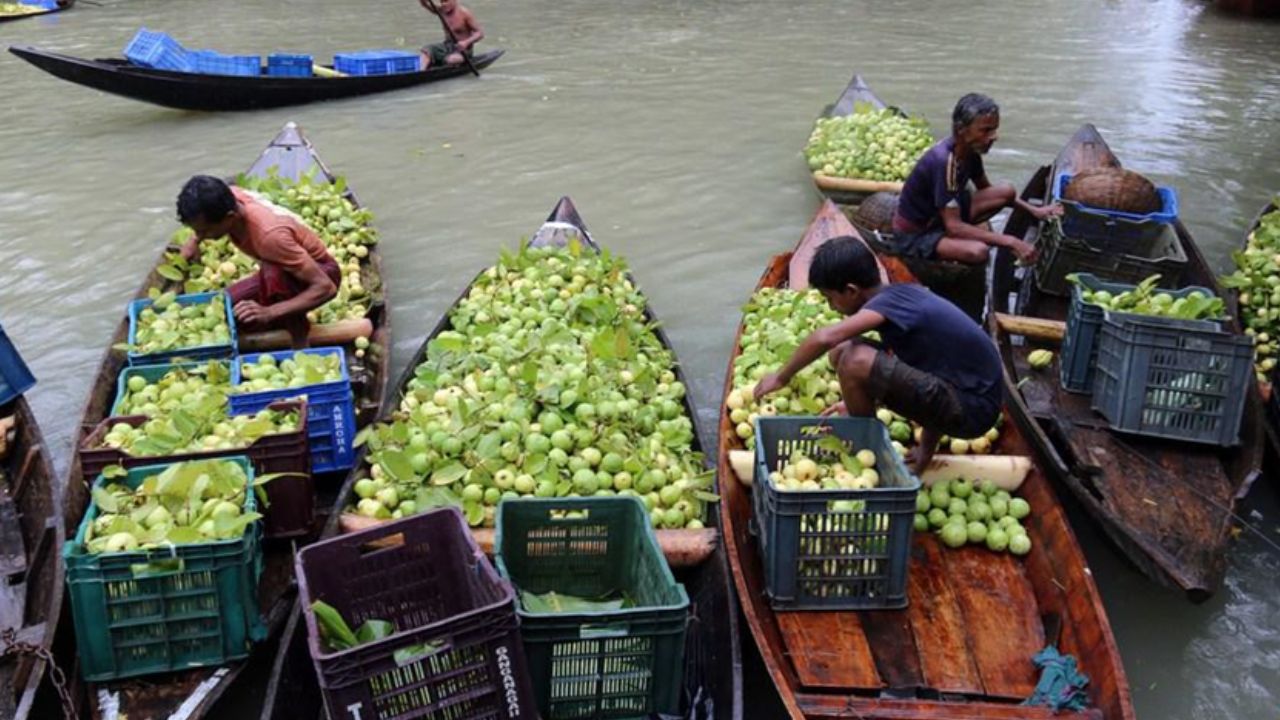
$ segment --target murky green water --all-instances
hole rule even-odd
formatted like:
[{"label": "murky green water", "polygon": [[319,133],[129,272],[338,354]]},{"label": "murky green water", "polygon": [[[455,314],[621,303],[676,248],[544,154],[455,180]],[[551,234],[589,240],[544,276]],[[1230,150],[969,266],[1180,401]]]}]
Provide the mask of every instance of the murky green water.
[{"label": "murky green water", "polygon": [[[991,176],[1020,184],[1084,122],[1095,122],[1128,165],[1179,189],[1183,217],[1209,256],[1222,268],[1251,217],[1280,184],[1280,26],[1225,19],[1192,0],[967,3],[920,0],[759,2],[473,1],[494,45],[509,52],[481,81],[463,80],[360,100],[246,114],[191,114],[159,109],[62,83],[5,54],[0,65],[0,316],[42,381],[32,397],[61,469],[99,356],[137,281],[173,228],[173,199],[183,179],[196,172],[232,173],[245,168],[284,122],[295,119],[379,217],[394,308],[397,371],[467,280],[505,244],[533,230],[560,194],[571,194],[599,239],[629,257],[688,369],[703,413],[712,420],[738,310],[769,255],[795,243],[818,202],[798,154],[814,116],[858,69],[887,100],[925,114],[941,132],[957,95],[970,90],[987,91],[1003,104],[1002,138],[987,163]],[[1212,602],[1195,608],[1138,577],[1083,521],[1075,524],[1107,603],[1141,717],[1275,719],[1280,705],[1280,554],[1248,534],[1236,545],[1226,588]],[[311,51],[315,54],[433,40],[440,31],[415,2],[106,0],[103,6],[0,26],[0,44],[35,44],[87,56],[116,55],[139,25],[169,31],[189,46],[244,52]],[[1263,480],[1246,511],[1270,541],[1280,540],[1273,480]]]}]

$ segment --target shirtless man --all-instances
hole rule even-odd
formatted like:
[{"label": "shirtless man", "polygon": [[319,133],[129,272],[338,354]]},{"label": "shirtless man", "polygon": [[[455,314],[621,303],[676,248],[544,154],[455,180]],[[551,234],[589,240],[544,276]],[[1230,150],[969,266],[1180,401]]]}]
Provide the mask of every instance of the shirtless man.
[{"label": "shirtless man", "polygon": [[448,26],[456,40],[456,44],[449,36],[442,42],[432,44],[422,48],[423,64],[424,70],[433,65],[458,65],[464,62],[464,53],[469,56],[474,45],[484,38],[484,32],[471,12],[458,4],[457,0],[439,0],[438,7],[429,0],[419,0],[420,4],[426,9],[439,17]]}]

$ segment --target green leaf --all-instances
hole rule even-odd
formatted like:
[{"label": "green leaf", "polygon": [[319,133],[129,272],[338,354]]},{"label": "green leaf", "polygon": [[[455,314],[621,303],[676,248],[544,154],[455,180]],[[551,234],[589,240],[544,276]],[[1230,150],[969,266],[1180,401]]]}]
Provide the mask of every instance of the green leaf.
[{"label": "green leaf", "polygon": [[119,512],[119,506],[115,497],[99,486],[94,486],[91,492],[95,503],[101,511],[108,513],[114,513]]},{"label": "green leaf", "polygon": [[363,644],[377,641],[390,636],[396,632],[395,626],[389,621],[374,619],[370,619],[362,623],[355,633],[358,644]]},{"label": "green leaf", "polygon": [[183,272],[172,264],[162,264],[157,267],[157,273],[166,279],[171,281],[178,282],[184,280],[185,276]]},{"label": "green leaf", "polygon": [[126,477],[129,471],[119,464],[114,464],[105,467],[102,471],[103,476],[108,479],[113,479]]},{"label": "green leaf", "polygon": [[396,650],[393,654],[393,659],[397,666],[401,667],[418,662],[439,652],[444,646],[440,643],[421,643]]},{"label": "green leaf", "polygon": [[385,471],[394,479],[398,481],[411,481],[415,476],[412,465],[408,456],[405,452],[398,450],[386,449],[381,452],[380,463]]},{"label": "green leaf", "polygon": [[467,472],[467,468],[460,463],[454,462],[436,469],[431,476],[431,483],[438,486],[449,485],[461,479]]},{"label": "green leaf", "polygon": [[501,435],[497,432],[490,432],[482,437],[476,446],[476,455],[485,460],[491,459],[498,456],[503,442]]}]

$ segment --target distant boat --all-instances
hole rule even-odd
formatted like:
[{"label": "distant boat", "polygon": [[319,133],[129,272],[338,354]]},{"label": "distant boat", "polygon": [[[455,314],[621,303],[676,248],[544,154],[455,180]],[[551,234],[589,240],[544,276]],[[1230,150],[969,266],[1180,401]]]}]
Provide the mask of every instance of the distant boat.
[{"label": "distant boat", "polygon": [[[372,94],[414,86],[469,74],[468,65],[436,66],[421,71],[374,76],[307,77],[214,75],[151,69],[132,64],[122,58],[86,59],[52,52],[29,46],[10,46],[10,52],[52,75],[77,84],[117,95],[174,109],[204,111],[239,111],[288,106]],[[486,68],[502,56],[505,50],[497,49],[473,56],[472,61],[477,70]]]}]

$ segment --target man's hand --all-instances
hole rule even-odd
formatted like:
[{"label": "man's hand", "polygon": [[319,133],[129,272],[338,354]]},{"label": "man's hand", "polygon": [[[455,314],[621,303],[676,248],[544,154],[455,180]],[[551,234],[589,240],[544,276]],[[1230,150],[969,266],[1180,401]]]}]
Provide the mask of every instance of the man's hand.
[{"label": "man's hand", "polygon": [[1031,214],[1037,220],[1042,222],[1054,217],[1062,215],[1063,211],[1062,205],[1058,203],[1054,203],[1046,206],[1031,206]]},{"label": "man's hand", "polygon": [[785,387],[786,383],[782,381],[779,373],[769,373],[760,379],[760,380],[755,386],[753,392],[754,399],[757,403],[764,397]]},{"label": "man's hand", "polygon": [[1023,265],[1030,265],[1034,263],[1038,257],[1038,248],[1019,239],[1015,239],[1010,243],[1009,248]]},{"label": "man's hand", "polygon": [[179,251],[179,253],[183,260],[190,262],[197,256],[199,249],[199,239],[194,236],[183,244]]},{"label": "man's hand", "polygon": [[820,414],[822,417],[826,417],[836,415],[848,415],[847,407],[844,401],[840,401],[823,410]]},{"label": "man's hand", "polygon": [[266,324],[272,322],[275,318],[275,314],[269,306],[264,306],[252,300],[244,300],[237,303],[232,310],[237,322],[248,324]]}]

